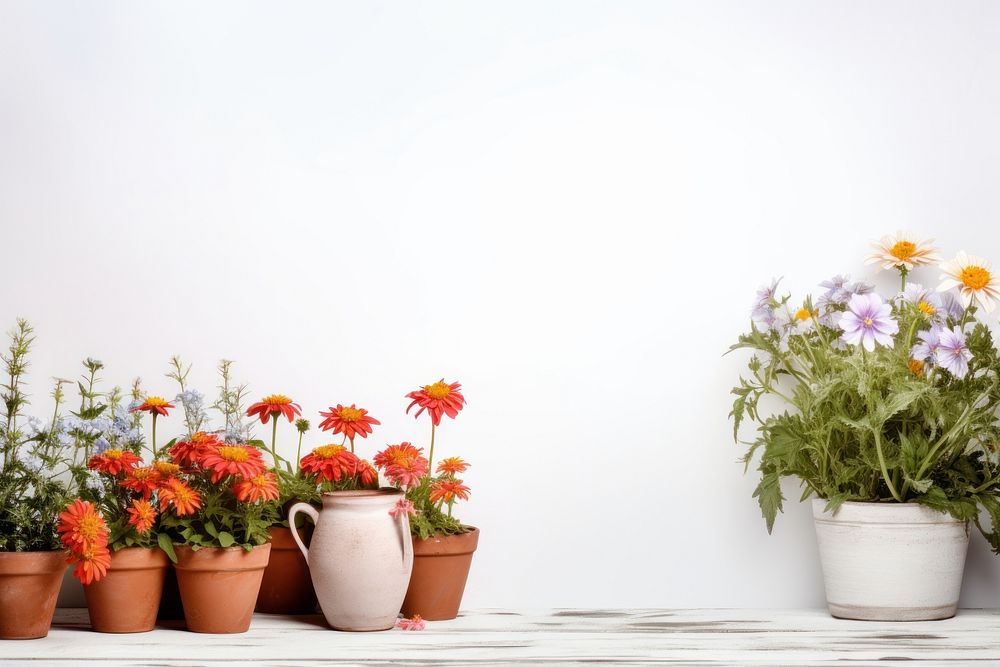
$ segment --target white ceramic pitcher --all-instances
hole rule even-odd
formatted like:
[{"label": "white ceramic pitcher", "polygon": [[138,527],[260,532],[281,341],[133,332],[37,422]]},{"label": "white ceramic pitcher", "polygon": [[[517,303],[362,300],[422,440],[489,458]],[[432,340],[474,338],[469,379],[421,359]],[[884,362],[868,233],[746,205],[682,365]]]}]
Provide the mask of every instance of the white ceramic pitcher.
[{"label": "white ceramic pitcher", "polygon": [[[408,517],[404,513],[395,519],[388,513],[403,495],[399,489],[383,488],[376,490],[342,491],[323,494],[323,509],[319,512],[308,503],[297,503],[291,507],[288,518],[293,537],[306,558],[317,597],[329,626],[339,630],[360,631],[386,630],[394,626],[409,583],[413,560],[413,550]],[[308,513],[316,525],[309,548],[304,545],[295,527],[295,516],[300,512]]]}]

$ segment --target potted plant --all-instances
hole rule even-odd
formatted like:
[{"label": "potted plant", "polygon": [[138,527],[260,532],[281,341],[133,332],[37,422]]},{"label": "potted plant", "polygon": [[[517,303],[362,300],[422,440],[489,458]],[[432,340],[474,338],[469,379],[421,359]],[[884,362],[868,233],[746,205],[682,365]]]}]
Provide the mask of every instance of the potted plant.
[{"label": "potted plant", "polygon": [[178,472],[176,466],[166,461],[156,461],[150,465],[142,465],[141,453],[144,442],[136,414],[129,415],[112,395],[110,403],[113,419],[101,448],[90,457],[86,467],[98,474],[99,483],[81,487],[82,502],[78,499],[63,513],[59,529],[70,552],[70,561],[78,561],[85,552],[76,540],[66,540],[72,529],[98,517],[105,526],[100,546],[110,552],[106,570],[81,567],[75,573],[83,584],[92,627],[98,632],[121,633],[147,632],[154,628],[169,564],[168,556],[158,545],[156,496],[161,485]]},{"label": "potted plant", "polygon": [[226,443],[216,435],[199,432],[190,438],[176,443],[169,449],[171,461],[177,468],[177,473],[160,485],[158,495],[161,514],[160,541],[174,561],[187,627],[194,632],[220,633],[239,633],[248,630],[270,549],[268,529],[276,521],[277,479],[267,468],[259,448],[248,444]]},{"label": "potted plant", "polygon": [[1000,360],[988,326],[977,319],[978,310],[992,311],[999,286],[986,260],[961,254],[953,261],[940,264],[944,279],[935,291],[907,281],[913,271],[936,260],[930,243],[899,234],[881,239],[874,261],[900,274],[900,290],[883,299],[872,285],[838,276],[821,284],[825,291],[814,301],[810,296],[799,302],[776,293],[776,281],[758,291],[750,329],[732,349],[753,350],[747,373],[740,380],[731,414],[737,439],[744,419],[756,422],[756,437],[746,445],[745,466],[756,460],[761,479],[754,493],[770,531],[784,500],[779,482],[787,476],[800,480],[803,501],[811,497],[829,610],[836,617],[887,620],[925,620],[951,617],[956,611],[968,542],[968,522],[975,522],[996,552],[1000,547],[1000,535],[980,524],[980,510],[985,510],[996,527],[1000,518],[997,408],[1000,403]]},{"label": "potted plant", "polygon": [[[319,512],[312,504],[299,502],[289,510],[289,524],[294,538],[309,564],[310,574],[324,615],[330,626],[338,630],[359,631],[387,630],[394,626],[409,583],[413,559],[412,542],[408,519],[414,508],[399,489],[379,488],[378,472],[369,462],[358,458],[345,444],[328,444],[315,448],[300,461],[301,474],[322,492],[322,508]],[[300,511],[309,515],[316,527],[308,548],[300,536],[295,520]]]},{"label": "potted plant", "polygon": [[[53,394],[56,408],[49,422],[25,415],[28,403],[24,378],[34,337],[32,328],[27,321],[20,318],[11,334],[8,353],[2,356],[5,379],[0,395],[3,404],[0,425],[0,446],[3,458],[0,474],[0,639],[27,639],[47,636],[67,564],[56,529],[59,514],[73,493],[67,472],[71,471],[75,454],[60,419],[60,409],[64,399],[62,387],[66,380],[57,380]],[[104,557],[96,551],[91,555],[94,562],[100,562]]]},{"label": "potted plant", "polygon": [[427,411],[431,422],[430,446],[427,459],[422,456],[423,450],[406,442],[388,447],[374,458],[375,465],[394,486],[405,490],[411,516],[410,524],[413,535],[414,564],[409,586],[401,611],[407,617],[418,616],[425,620],[448,620],[457,616],[479,537],[479,528],[462,524],[452,513],[455,501],[468,499],[470,490],[458,476],[468,469],[468,464],[457,456],[444,459],[434,468],[435,431],[444,415],[454,419],[466,403],[459,383],[446,383],[443,379],[406,394],[412,400],[406,412],[417,406],[416,417]]}]

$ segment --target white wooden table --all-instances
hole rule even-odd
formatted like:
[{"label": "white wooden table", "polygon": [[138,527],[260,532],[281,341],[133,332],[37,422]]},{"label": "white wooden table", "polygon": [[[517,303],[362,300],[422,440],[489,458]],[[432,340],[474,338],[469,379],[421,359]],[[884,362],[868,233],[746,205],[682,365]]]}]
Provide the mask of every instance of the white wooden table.
[{"label": "white wooden table", "polygon": [[137,635],[103,635],[90,631],[86,609],[60,609],[48,639],[0,642],[0,664],[63,665],[121,664],[153,666],[174,665],[223,665],[416,664],[517,664],[586,663],[701,665],[912,665],[914,661],[937,665],[1000,665],[1000,610],[964,610],[954,619],[935,622],[905,623],[852,622],[833,619],[821,610],[594,610],[576,609],[533,611],[482,610],[466,612],[455,621],[431,623],[421,632],[344,633],[328,630],[320,616],[291,617],[256,615],[249,633],[238,635],[202,635],[165,627]]}]

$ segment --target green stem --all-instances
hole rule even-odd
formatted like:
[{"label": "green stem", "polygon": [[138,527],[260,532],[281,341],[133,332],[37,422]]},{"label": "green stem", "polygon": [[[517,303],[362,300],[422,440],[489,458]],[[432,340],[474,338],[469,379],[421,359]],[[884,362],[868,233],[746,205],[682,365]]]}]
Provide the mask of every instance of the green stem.
[{"label": "green stem", "polygon": [[275,468],[278,468],[278,458],[276,452],[276,437],[278,422],[278,415],[281,414],[276,412],[272,414],[273,425],[272,428],[272,432],[271,453]]},{"label": "green stem", "polygon": [[299,434],[297,450],[296,463],[296,471],[300,470],[299,469],[299,463],[301,459],[301,450],[303,435],[302,431]]},{"label": "green stem", "polygon": [[905,266],[899,265],[899,269],[901,277],[901,291],[905,291],[907,275],[908,271]]},{"label": "green stem", "polygon": [[157,457],[156,436],[156,426],[158,414],[154,411],[152,414],[152,448],[153,460],[155,461]]},{"label": "green stem", "polygon": [[877,454],[883,478],[887,485],[894,499],[898,502],[904,502],[896,489],[888,470],[883,453],[881,439],[881,434],[876,430],[874,434]]},{"label": "green stem", "polygon": [[354,453],[355,452],[354,441],[354,437],[350,438],[350,449],[351,453]]},{"label": "green stem", "polygon": [[433,461],[435,438],[435,432],[436,428],[432,421],[431,439],[430,444],[428,463],[428,468],[427,479],[429,480],[433,471]]}]

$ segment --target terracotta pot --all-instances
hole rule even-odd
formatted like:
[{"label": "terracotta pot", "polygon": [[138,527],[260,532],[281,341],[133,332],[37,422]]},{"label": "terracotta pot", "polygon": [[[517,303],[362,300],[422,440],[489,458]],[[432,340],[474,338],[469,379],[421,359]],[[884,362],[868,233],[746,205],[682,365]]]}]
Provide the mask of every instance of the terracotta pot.
[{"label": "terracotta pot", "polygon": [[47,636],[52,620],[59,592],[67,565],[64,551],[46,551],[42,552],[0,552],[0,639],[33,639]]},{"label": "terracotta pot", "polygon": [[264,570],[268,562],[271,544],[263,544],[247,552],[242,547],[220,548],[203,548],[196,551],[187,546],[174,545],[178,561],[175,566],[187,628],[195,632],[223,634],[247,632],[249,627]]},{"label": "terracotta pot", "polygon": [[157,616],[157,621],[167,621],[184,620],[184,615],[183,606],[181,602],[175,567],[171,562],[166,570],[162,594]]},{"label": "terracotta pot", "polygon": [[961,588],[969,538],[969,524],[915,503],[844,503],[834,515],[825,511],[826,500],[813,499],[813,513],[829,611],[835,617],[861,620],[908,621],[945,619],[955,615]]},{"label": "terracotta pot", "polygon": [[414,539],[414,567],[401,611],[404,616],[411,617],[418,614],[425,620],[448,620],[456,618],[459,611],[474,552],[477,548],[480,531],[473,526],[469,532],[457,535],[433,536],[427,539]]},{"label": "terracotta pot", "polygon": [[[271,542],[270,558],[264,573],[256,605],[256,611],[262,613],[285,614],[313,614],[316,608],[316,597],[306,560],[293,538],[290,528],[275,526],[270,528]],[[307,546],[311,542],[312,525],[299,529]]]},{"label": "terracotta pot", "polygon": [[169,560],[161,549],[128,548],[112,553],[111,564],[107,573],[100,581],[84,586],[92,628],[96,631],[110,633],[131,633],[148,632],[154,628]]},{"label": "terracotta pot", "polygon": [[381,489],[324,493],[322,512],[305,503],[298,503],[289,511],[289,524],[294,525],[295,515],[301,511],[311,516],[316,524],[310,547],[306,548],[296,530],[293,536],[307,559],[314,587],[326,620],[334,629],[356,631],[388,630],[394,626],[410,575],[413,557],[408,517],[404,513],[394,519],[388,512],[404,494],[397,489]]}]

